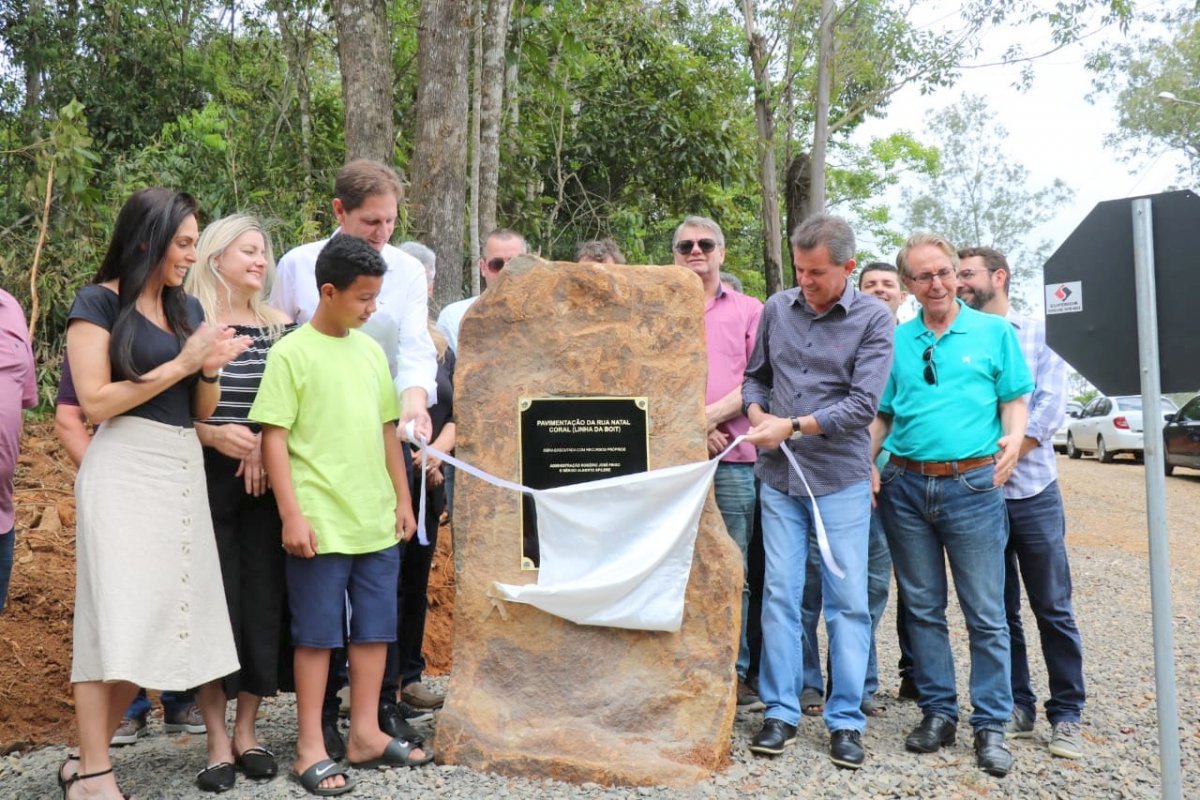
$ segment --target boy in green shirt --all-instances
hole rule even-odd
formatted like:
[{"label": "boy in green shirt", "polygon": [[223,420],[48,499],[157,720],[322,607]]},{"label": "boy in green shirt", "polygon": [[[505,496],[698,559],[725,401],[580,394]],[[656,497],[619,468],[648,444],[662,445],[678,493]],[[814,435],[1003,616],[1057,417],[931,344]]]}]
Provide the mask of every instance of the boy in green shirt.
[{"label": "boy in green shirt", "polygon": [[344,596],[351,607],[349,647],[351,686],[351,723],[347,754],[352,767],[413,766],[427,763],[432,757],[412,742],[391,738],[379,729],[376,712],[388,642],[395,640],[400,541],[407,541],[415,532],[403,455],[394,425],[399,413],[386,358],[376,343],[356,329],[372,315],[387,265],[366,241],[341,234],[324,246],[315,268],[321,299],[311,321],[277,343],[271,351],[249,418],[263,425],[263,456],[284,525],[282,533],[295,653],[298,735],[295,774],[308,792],[326,797],[351,791],[353,780],[327,755],[322,734],[321,710],[331,650],[343,644]]}]

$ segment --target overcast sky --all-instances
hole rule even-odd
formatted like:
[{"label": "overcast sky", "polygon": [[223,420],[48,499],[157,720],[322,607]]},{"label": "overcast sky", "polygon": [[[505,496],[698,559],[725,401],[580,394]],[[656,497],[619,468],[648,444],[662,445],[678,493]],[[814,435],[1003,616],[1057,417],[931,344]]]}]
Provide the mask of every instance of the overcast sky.
[{"label": "overcast sky", "polygon": [[[1056,249],[1096,204],[1106,200],[1165,191],[1175,186],[1177,160],[1172,154],[1139,163],[1122,163],[1117,152],[1105,147],[1104,137],[1118,129],[1112,94],[1100,94],[1089,104],[1093,75],[1083,66],[1088,51],[1123,37],[1118,30],[1111,30],[1034,62],[1034,86],[1025,92],[1012,87],[1020,75],[1020,67],[992,67],[966,70],[956,86],[923,97],[916,89],[905,89],[894,98],[884,118],[868,120],[855,134],[860,142],[902,130],[918,133],[922,130],[926,111],[948,107],[965,94],[983,94],[1009,134],[1004,148],[1007,158],[1028,168],[1035,188],[1043,186],[1060,177],[1074,192],[1074,198],[1032,236],[1031,241],[1050,239]],[[995,61],[1017,34],[1009,30],[1006,36],[991,37],[989,50],[980,56],[979,62]],[[1027,53],[1049,48],[1048,37],[1031,36],[1025,29],[1020,34]],[[893,219],[904,219],[902,210],[894,209]]]}]

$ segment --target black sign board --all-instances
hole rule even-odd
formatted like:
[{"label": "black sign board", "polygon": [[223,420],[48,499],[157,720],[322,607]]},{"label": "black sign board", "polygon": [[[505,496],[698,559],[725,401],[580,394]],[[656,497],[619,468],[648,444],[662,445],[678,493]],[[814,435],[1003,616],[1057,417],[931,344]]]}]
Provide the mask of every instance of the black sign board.
[{"label": "black sign board", "polygon": [[[1132,198],[1100,202],[1044,265],[1047,344],[1106,395],[1141,394],[1134,268]],[[1157,315],[1162,392],[1192,392],[1200,388],[1200,337],[1195,336],[1200,294],[1200,198],[1189,190],[1150,195],[1152,213]]]},{"label": "black sign board", "polygon": [[[519,428],[520,480],[523,485],[536,489],[546,489],[605,478],[644,472],[648,469],[647,398],[601,397],[555,397],[551,398],[522,398],[519,402]],[[531,497],[524,495],[522,513],[523,529],[521,563],[523,569],[536,569],[540,560],[534,504]]]}]

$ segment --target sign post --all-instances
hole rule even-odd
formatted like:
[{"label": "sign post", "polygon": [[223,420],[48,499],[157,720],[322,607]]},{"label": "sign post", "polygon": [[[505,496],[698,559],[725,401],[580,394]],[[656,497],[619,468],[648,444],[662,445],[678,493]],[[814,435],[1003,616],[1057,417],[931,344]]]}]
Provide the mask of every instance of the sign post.
[{"label": "sign post", "polygon": [[1144,465],[1147,510],[1157,713],[1162,781],[1162,797],[1166,800],[1178,800],[1181,796],[1181,760],[1174,658],[1175,650],[1172,623],[1172,606],[1166,514],[1163,426],[1161,403],[1152,205],[1150,199],[1142,198],[1132,202],[1133,247],[1143,420]]}]

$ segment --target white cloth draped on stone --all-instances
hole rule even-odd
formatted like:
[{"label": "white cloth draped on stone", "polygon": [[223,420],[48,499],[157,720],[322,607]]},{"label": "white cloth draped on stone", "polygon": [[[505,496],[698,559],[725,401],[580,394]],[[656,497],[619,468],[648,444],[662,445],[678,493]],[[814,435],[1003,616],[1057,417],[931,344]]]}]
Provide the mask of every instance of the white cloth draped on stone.
[{"label": "white cloth draped on stone", "polygon": [[[491,475],[422,442],[418,446],[460,470],[496,486],[530,494],[536,506],[540,557],[537,583],[522,585],[494,583],[503,599],[525,603],[578,624],[677,632],[682,624],[684,599],[702,507],[720,459],[744,438],[738,436],[726,450],[710,460],[543,490],[532,489]],[[809,491],[821,557],[835,576],[845,576],[833,558],[815,499]],[[424,544],[424,485],[417,528]],[[785,453],[808,490],[808,483],[785,443]]]}]

